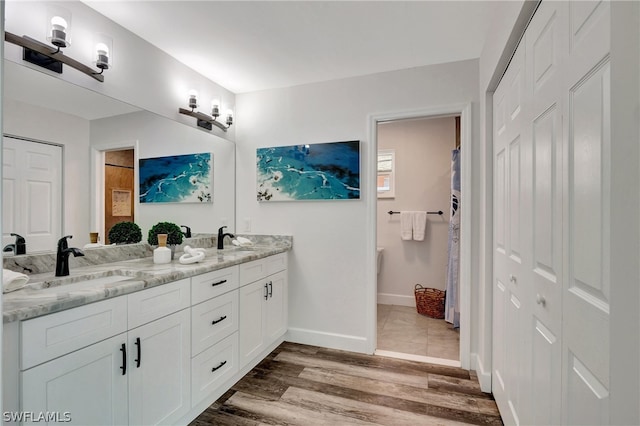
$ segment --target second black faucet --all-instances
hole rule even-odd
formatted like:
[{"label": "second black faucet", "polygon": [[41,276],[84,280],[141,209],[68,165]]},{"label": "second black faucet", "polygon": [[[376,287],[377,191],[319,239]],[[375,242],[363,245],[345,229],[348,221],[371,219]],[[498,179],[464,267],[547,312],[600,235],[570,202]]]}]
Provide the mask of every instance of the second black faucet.
[{"label": "second black faucet", "polygon": [[224,238],[226,237],[235,238],[234,234],[228,233],[224,233],[224,229],[228,227],[225,226],[221,226],[218,231],[217,242],[217,250],[218,248],[220,250],[224,248]]}]

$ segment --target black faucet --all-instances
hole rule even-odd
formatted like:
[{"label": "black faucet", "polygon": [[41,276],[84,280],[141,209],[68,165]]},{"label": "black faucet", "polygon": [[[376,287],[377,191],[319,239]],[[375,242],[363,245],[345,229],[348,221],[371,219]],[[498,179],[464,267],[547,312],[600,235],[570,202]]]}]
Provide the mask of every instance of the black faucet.
[{"label": "black faucet", "polygon": [[15,243],[7,245],[3,248],[3,252],[7,252],[12,251],[17,255],[26,254],[26,242],[23,236],[13,233],[9,235],[16,237]]},{"label": "black faucet", "polygon": [[183,234],[185,237],[186,238],[191,238],[192,236],[191,232],[191,228],[185,225],[181,225],[181,228],[185,228],[185,232],[183,232]]},{"label": "black faucet", "polygon": [[224,246],[223,242],[225,237],[228,236],[231,238],[235,238],[234,234],[228,233],[224,233],[223,230],[228,227],[224,226],[223,226],[218,229],[217,243],[217,249],[221,249],[220,250],[224,248]]},{"label": "black faucet", "polygon": [[76,257],[80,256],[84,256],[83,251],[77,248],[68,248],[67,238],[73,238],[69,235],[65,236],[58,240],[57,249],[56,268],[55,275],[56,277],[65,276],[69,276],[69,255],[72,254]]}]

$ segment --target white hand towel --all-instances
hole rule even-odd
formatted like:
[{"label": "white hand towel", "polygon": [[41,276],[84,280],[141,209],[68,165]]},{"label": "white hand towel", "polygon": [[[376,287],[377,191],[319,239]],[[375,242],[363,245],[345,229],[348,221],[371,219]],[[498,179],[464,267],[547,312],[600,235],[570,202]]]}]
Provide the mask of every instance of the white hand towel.
[{"label": "white hand towel", "polygon": [[413,222],[413,212],[407,211],[400,211],[400,231],[402,240],[412,240]]},{"label": "white hand towel", "polygon": [[13,291],[18,290],[25,286],[29,280],[29,276],[24,274],[12,271],[7,269],[3,269],[2,281],[2,285],[3,293],[5,293]]},{"label": "white hand towel", "polygon": [[413,229],[413,240],[419,241],[423,241],[425,237],[426,229],[426,221],[427,215],[426,211],[417,211],[413,212],[412,219],[413,219],[412,223]]}]

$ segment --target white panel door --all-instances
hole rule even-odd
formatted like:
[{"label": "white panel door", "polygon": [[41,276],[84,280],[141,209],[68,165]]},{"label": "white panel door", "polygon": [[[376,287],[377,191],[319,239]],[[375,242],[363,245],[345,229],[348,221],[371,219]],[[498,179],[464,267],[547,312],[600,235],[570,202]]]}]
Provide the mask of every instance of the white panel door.
[{"label": "white panel door", "polygon": [[530,281],[525,272],[531,250],[527,243],[529,229],[527,225],[530,215],[527,203],[528,176],[531,167],[527,157],[528,135],[524,131],[527,106],[525,102],[525,48],[522,44],[517,50],[508,69],[494,95],[494,167],[494,191],[495,197],[494,214],[495,232],[494,241],[494,337],[494,354],[493,373],[498,382],[493,391],[505,422],[517,424],[526,416],[527,406],[530,402],[528,387],[530,365],[529,361],[531,338],[525,331],[530,309],[527,303],[530,291]]},{"label": "white panel door", "polygon": [[8,234],[16,233],[26,238],[27,252],[46,251],[55,250],[57,240],[62,236],[61,194],[62,188],[62,147],[27,141],[4,136],[3,141],[3,247],[14,242],[14,238]]},{"label": "white panel door", "polygon": [[[65,412],[69,413],[70,425],[102,425],[107,424],[120,425],[127,424],[127,382],[128,372],[121,369],[124,365],[123,352],[126,336],[122,334],[32,368],[21,373],[22,411],[36,413],[59,413],[60,418],[64,420]],[[35,422],[32,424],[43,424],[43,422]]]},{"label": "white panel door", "polygon": [[285,333],[287,329],[287,300],[288,296],[287,277],[286,271],[282,271],[267,277],[268,298],[266,302],[265,340],[269,344],[277,339]]},{"label": "white panel door", "polygon": [[544,425],[561,424],[561,380],[562,354],[561,350],[562,312],[562,227],[563,171],[562,138],[562,55],[566,50],[566,2],[543,2],[530,23],[526,33],[527,97],[531,99],[531,113],[528,118],[527,131],[531,131],[531,143],[529,149],[532,164],[529,209],[533,214],[530,226],[531,231],[529,245],[533,247],[527,274],[531,276],[533,290],[528,304],[532,306],[532,316],[527,325],[532,342],[530,359],[532,363],[531,376],[531,414],[526,423]]},{"label": "white panel door", "polygon": [[186,309],[137,328],[128,332],[128,343],[129,409],[129,425],[140,425],[173,424],[190,410],[190,363],[191,359],[190,344],[190,310]]},{"label": "white panel door", "polygon": [[607,424],[609,420],[609,353],[610,273],[609,269],[610,239],[610,112],[610,67],[609,62],[610,40],[610,2],[568,2],[569,49],[565,72],[566,80],[563,92],[568,101],[565,106],[567,149],[566,148],[564,213],[567,219],[564,231],[565,259],[566,269],[563,286],[563,337],[562,341],[563,363],[563,424]]}]

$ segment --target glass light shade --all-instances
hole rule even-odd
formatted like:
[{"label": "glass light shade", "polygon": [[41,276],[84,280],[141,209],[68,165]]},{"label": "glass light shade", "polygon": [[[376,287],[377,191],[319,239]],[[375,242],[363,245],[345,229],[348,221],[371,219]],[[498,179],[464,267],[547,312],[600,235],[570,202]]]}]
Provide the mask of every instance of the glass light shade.
[{"label": "glass light shade", "polygon": [[226,124],[229,126],[233,124],[233,111],[230,109],[227,110]]},{"label": "glass light shade", "polygon": [[219,113],[220,101],[217,99],[213,99],[211,105],[211,113],[213,117],[217,117],[221,114]]},{"label": "glass light shade", "polygon": [[54,16],[51,20],[51,43],[58,47],[66,47],[68,46],[66,30],[67,30],[68,24],[66,20],[60,16]]},{"label": "glass light shade", "polygon": [[98,43],[96,46],[96,66],[101,69],[109,69],[109,49],[106,44],[102,43]]},{"label": "glass light shade", "polygon": [[189,107],[193,109],[197,108],[197,91],[193,90],[192,90],[190,91],[189,92]]}]

